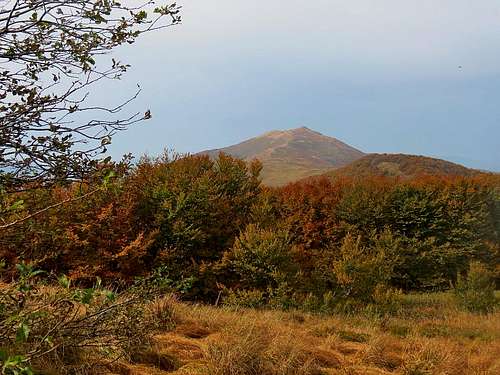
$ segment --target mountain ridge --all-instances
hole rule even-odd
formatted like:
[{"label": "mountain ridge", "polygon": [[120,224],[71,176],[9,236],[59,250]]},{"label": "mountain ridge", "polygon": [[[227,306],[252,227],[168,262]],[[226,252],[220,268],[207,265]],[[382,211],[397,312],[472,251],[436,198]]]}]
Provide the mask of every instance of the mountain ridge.
[{"label": "mountain ridge", "polygon": [[221,152],[248,161],[255,159],[261,160],[263,166],[262,177],[264,185],[273,186],[281,186],[291,182],[322,176],[332,177],[341,176],[361,177],[376,176],[410,178],[422,175],[436,175],[475,176],[489,172],[473,169],[445,160],[426,156],[397,153],[365,153],[333,137],[328,136],[304,126],[296,128],[284,130],[273,130],[224,148],[208,150],[198,153],[215,158]]},{"label": "mountain ridge", "polygon": [[421,155],[414,155],[398,153],[394,154],[386,153],[372,153],[365,156],[344,167],[328,172],[324,175],[331,177],[343,176],[354,177],[363,177],[376,176],[387,177],[412,178],[424,175],[459,176],[468,177],[491,173],[469,168],[464,166],[450,161]]},{"label": "mountain ridge", "polygon": [[324,135],[305,126],[297,128],[285,130],[273,130],[228,147],[203,151],[199,153],[215,157],[221,152],[246,160],[259,159],[263,164],[262,178],[264,184],[271,186],[279,186],[306,177],[323,174],[332,169],[343,167],[364,156],[363,152],[335,138]]}]

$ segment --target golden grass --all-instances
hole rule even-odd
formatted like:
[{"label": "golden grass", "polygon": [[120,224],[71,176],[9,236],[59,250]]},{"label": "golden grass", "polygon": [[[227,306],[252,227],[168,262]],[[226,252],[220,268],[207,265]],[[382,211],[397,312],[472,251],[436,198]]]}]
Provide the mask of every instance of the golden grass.
[{"label": "golden grass", "polygon": [[[500,374],[500,313],[483,316],[466,313],[458,310],[446,294],[433,296],[407,296],[402,314],[381,319],[365,316],[321,316],[299,312],[244,310],[234,310],[198,305],[183,304],[167,298],[164,304],[169,306],[176,329],[155,336],[152,351],[167,357],[176,363],[176,367],[162,372],[180,375],[202,374],[213,375],[275,375],[364,374],[404,374],[409,375],[442,374],[456,375],[463,374]],[[158,366],[149,372],[137,372],[132,366],[130,374],[157,374]]]},{"label": "golden grass", "polygon": [[[221,308],[183,303],[170,296],[156,299],[148,305],[145,314],[158,323],[159,330],[153,333],[149,344],[132,352],[129,358],[102,364],[97,371],[92,369],[93,354],[86,351],[79,361],[89,362],[88,370],[77,372],[83,374],[148,375],[166,374],[183,375],[312,375],[344,374],[459,375],[463,374],[484,375],[500,375],[500,311],[487,315],[475,315],[458,309],[450,293],[402,296],[400,313],[379,318],[362,312],[352,315],[318,315],[297,311],[286,312],[281,311]],[[37,366],[41,373],[57,375],[67,373],[57,364],[40,361]]]}]

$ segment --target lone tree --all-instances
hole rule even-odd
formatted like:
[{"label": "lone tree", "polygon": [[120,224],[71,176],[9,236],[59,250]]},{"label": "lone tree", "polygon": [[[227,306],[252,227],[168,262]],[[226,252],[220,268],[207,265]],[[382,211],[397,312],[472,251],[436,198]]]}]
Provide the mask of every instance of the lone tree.
[{"label": "lone tree", "polygon": [[14,191],[30,186],[46,185],[57,181],[79,179],[91,172],[111,141],[113,135],[134,123],[150,118],[149,111],[121,117],[120,112],[140,92],[132,93],[130,99],[113,108],[86,106],[90,87],[99,81],[106,79],[119,79],[129,66],[106,55],[120,45],[134,42],[141,34],[180,23],[180,6],[174,3],[156,5],[154,1],[147,0],[143,2],[102,0],[85,1],[39,0],[0,0],[0,188],[9,191]]}]

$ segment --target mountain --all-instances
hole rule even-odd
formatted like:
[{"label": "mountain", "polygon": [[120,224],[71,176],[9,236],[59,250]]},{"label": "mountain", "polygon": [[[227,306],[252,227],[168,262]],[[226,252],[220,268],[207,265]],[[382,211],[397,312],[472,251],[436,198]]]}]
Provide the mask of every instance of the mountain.
[{"label": "mountain", "polygon": [[305,127],[281,131],[272,131],[229,147],[201,152],[215,158],[221,152],[246,160],[259,159],[263,164],[262,178],[264,184],[271,186],[278,186],[310,176],[319,175],[336,168],[343,167],[364,156],[364,153],[334,138],[329,137]]},{"label": "mountain", "polygon": [[481,171],[470,169],[458,164],[443,160],[429,157],[403,154],[369,154],[361,158],[342,168],[328,172],[326,175],[331,176],[351,176],[355,177],[374,176],[386,176],[408,178],[424,174],[431,175],[447,175],[470,176],[481,174]]}]

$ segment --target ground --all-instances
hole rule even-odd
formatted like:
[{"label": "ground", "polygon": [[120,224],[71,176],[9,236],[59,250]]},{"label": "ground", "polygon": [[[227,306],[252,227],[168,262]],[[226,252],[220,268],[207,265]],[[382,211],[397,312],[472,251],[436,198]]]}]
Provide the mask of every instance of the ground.
[{"label": "ground", "polygon": [[451,294],[441,293],[403,296],[401,311],[395,314],[382,316],[365,312],[349,315],[344,314],[320,315],[294,311],[290,312],[258,310],[238,310],[180,303],[169,297],[155,301],[156,309],[170,309],[175,328],[155,334],[152,347],[131,357],[131,363],[116,363],[109,366],[110,374],[209,374],[213,375],[310,374],[500,374],[500,312],[487,315],[478,315],[462,311],[456,305]]}]

